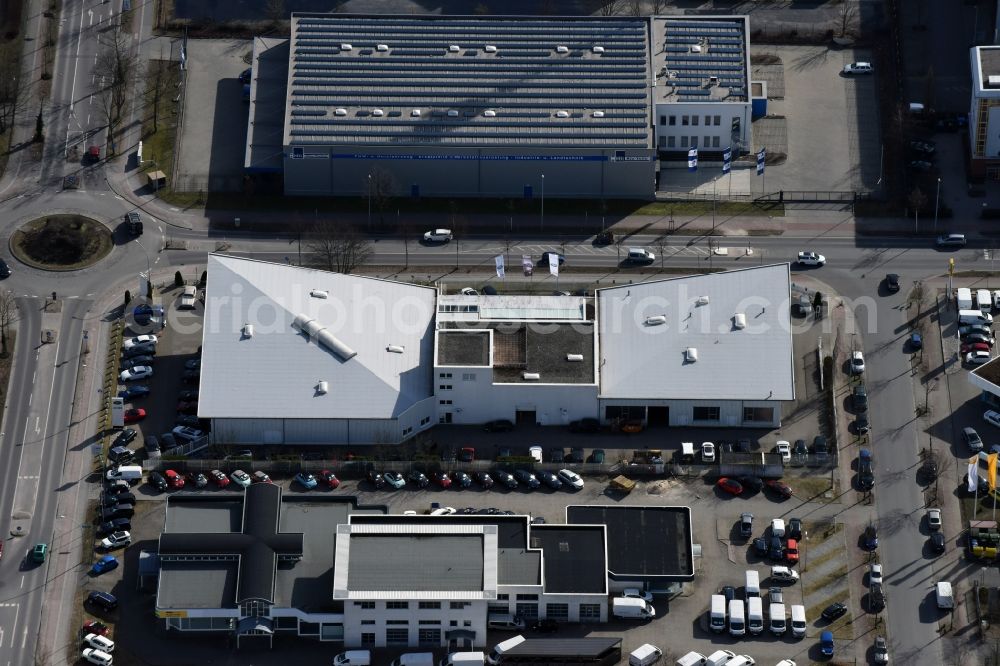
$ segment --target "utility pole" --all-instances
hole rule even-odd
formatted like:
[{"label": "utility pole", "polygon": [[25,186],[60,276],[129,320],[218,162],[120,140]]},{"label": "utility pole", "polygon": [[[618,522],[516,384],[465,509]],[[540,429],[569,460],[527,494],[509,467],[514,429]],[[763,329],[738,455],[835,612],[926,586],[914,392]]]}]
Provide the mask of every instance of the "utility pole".
[{"label": "utility pole", "polygon": [[540,231],[544,232],[544,214],[545,192],[545,177],[544,172],[541,176],[541,210],[540,227]]},{"label": "utility pole", "polygon": [[936,235],[937,229],[937,225],[939,209],[939,198],[940,194],[941,178],[937,178],[936,195],[935,200],[934,223],[933,231]]}]

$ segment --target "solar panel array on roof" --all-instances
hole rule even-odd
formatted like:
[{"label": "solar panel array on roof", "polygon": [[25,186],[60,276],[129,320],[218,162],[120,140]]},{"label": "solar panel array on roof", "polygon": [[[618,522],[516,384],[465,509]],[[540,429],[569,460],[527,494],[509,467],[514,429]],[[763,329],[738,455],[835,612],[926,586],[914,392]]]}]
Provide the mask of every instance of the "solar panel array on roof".
[{"label": "solar panel array on roof", "polygon": [[296,146],[337,144],[494,146],[531,145],[578,147],[648,147],[649,137],[648,23],[643,19],[590,19],[403,17],[351,17],[328,14],[293,14],[285,143]]},{"label": "solar panel array on roof", "polygon": [[665,19],[664,46],[665,66],[675,90],[676,100],[684,102],[720,102],[734,99],[745,100],[747,83],[744,25],[742,20],[703,20]]}]

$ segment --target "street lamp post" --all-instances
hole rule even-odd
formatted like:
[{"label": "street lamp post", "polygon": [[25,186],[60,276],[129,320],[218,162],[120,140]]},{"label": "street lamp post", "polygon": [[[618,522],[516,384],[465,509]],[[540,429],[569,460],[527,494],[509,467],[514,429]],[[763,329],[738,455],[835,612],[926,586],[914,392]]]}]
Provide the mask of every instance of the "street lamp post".
[{"label": "street lamp post", "polygon": [[141,297],[145,299],[149,299],[152,291],[151,272],[151,266],[148,252],[137,237],[133,241],[142,249],[146,259],[147,265],[147,270],[146,274],[147,280],[147,285],[146,292]]},{"label": "street lamp post", "polygon": [[935,235],[937,231],[937,224],[939,209],[939,201],[940,191],[941,179],[940,176],[937,180],[936,193],[935,201],[934,222],[934,226],[933,228]]},{"label": "street lamp post", "polygon": [[544,213],[545,191],[545,175],[541,173],[541,210],[540,227],[540,231],[544,231]]},{"label": "street lamp post", "polygon": [[371,228],[371,222],[372,224],[371,216],[372,194],[372,176],[370,172],[367,176],[368,192],[368,225],[369,231]]},{"label": "street lamp post", "polygon": [[713,217],[712,228],[713,236],[715,231],[716,225],[716,210],[717,194],[716,187],[717,179],[713,179]]}]

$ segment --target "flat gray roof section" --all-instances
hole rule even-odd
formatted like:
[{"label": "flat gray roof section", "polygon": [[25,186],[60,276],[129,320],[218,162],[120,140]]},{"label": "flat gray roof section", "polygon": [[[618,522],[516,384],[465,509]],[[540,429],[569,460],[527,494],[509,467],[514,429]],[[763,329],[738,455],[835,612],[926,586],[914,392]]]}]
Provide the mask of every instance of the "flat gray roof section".
[{"label": "flat gray roof section", "polygon": [[331,600],[335,554],[335,533],[337,524],[347,524],[352,505],[342,502],[334,503],[326,501],[285,496],[282,503],[279,524],[280,532],[303,533],[303,555],[294,567],[278,566],[275,575],[275,604],[281,607],[288,607],[310,612],[329,611],[340,603]]},{"label": "flat gray roof section", "polygon": [[546,593],[607,593],[608,567],[605,546],[605,534],[603,526],[547,525],[532,525],[530,539],[532,548],[538,548],[543,551],[544,573],[544,585]]},{"label": "flat gray roof section", "polygon": [[653,67],[656,77],[655,102],[691,102],[695,103],[728,102],[746,103],[749,99],[748,19],[744,16],[679,17],[653,18]]},{"label": "flat gray roof section", "polygon": [[[583,505],[573,505],[566,508],[567,523],[579,525],[606,525],[608,571],[611,578],[623,580],[648,579],[660,579],[674,581],[693,579],[693,553],[690,509],[686,507]],[[547,526],[533,526],[532,540],[537,528]]]},{"label": "flat gray roof section", "polygon": [[981,77],[982,77],[980,85],[984,88],[996,90],[996,87],[989,84],[989,76],[1000,76],[1000,47],[992,46],[980,46],[975,48],[979,55]]},{"label": "flat gray roof section", "polygon": [[439,524],[468,525],[496,525],[497,549],[525,549],[528,543],[528,520],[527,516],[491,515],[470,515],[458,514],[447,516],[409,515],[363,515],[353,512],[350,517],[351,524],[356,525],[372,524],[377,525],[416,525]]},{"label": "flat gray roof section", "polygon": [[250,108],[244,168],[251,173],[277,173],[283,169],[284,105],[287,94],[289,47],[289,39],[257,37],[253,41],[253,54]]},{"label": "flat gray roof section", "polygon": [[243,493],[222,493],[208,497],[193,494],[173,495],[168,498],[168,508],[164,532],[177,533],[230,533],[240,531],[242,523]]},{"label": "flat gray roof section", "polygon": [[[494,324],[493,348],[494,383],[595,384],[594,361],[594,324],[587,322],[577,322],[572,324],[554,324],[528,323],[520,325],[504,324]],[[538,373],[540,380],[524,380],[523,372]],[[581,355],[582,361],[568,361],[568,354]]]},{"label": "flat gray roof section", "polygon": [[231,608],[236,604],[236,593],[239,574],[239,565],[235,562],[162,562],[160,566],[156,605],[160,609]]},{"label": "flat gray roof section", "polygon": [[498,552],[498,564],[497,583],[503,585],[540,585],[542,581],[542,552],[535,550],[500,548]]},{"label": "flat gray roof section", "polygon": [[649,95],[648,20],[643,18],[416,16],[376,16],[293,13],[284,142],[286,146],[345,145],[511,147],[652,147]]},{"label": "flat gray roof section", "polygon": [[479,591],[484,589],[484,537],[477,534],[458,535],[408,534],[395,535],[381,534],[350,535],[350,551],[348,589],[359,591]]},{"label": "flat gray roof section", "polygon": [[437,362],[438,366],[461,366],[465,367],[476,366],[484,367],[489,366],[490,336],[488,331],[474,331],[464,332],[443,330],[438,332]]}]

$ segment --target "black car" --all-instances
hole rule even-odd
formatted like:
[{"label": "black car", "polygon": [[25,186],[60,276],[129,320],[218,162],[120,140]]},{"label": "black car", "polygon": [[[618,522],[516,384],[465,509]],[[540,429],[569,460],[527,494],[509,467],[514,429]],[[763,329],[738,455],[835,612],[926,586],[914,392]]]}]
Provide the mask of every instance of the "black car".
[{"label": "black car", "polygon": [[472,480],[470,476],[464,472],[456,471],[451,473],[451,479],[455,488],[469,488],[472,484]]},{"label": "black car", "polygon": [[247,68],[239,75],[239,79],[240,83],[246,84],[251,82],[252,72],[252,68]]},{"label": "black car", "polygon": [[106,611],[114,611],[118,606],[118,601],[116,597],[110,593],[98,591],[91,591],[88,595],[85,601],[86,605]]},{"label": "black car", "polygon": [[577,447],[573,447],[567,460],[567,462],[576,463],[583,463],[585,459],[585,453],[583,448]]},{"label": "black car", "polygon": [[894,293],[899,291],[900,287],[898,274],[891,273],[886,275],[885,282],[887,291]]},{"label": "black car", "polygon": [[853,408],[859,412],[868,410],[868,400],[866,387],[863,385],[858,385],[853,388],[852,397]]},{"label": "black car", "polygon": [[745,512],[741,514],[740,523],[740,535],[744,538],[749,538],[752,534],[753,513]]},{"label": "black car", "polygon": [[127,480],[121,479],[117,479],[106,484],[105,491],[108,493],[122,493],[131,491],[131,486]]},{"label": "black car", "polygon": [[536,474],[540,481],[549,487],[557,490],[562,487],[562,483],[559,479],[558,476],[550,471],[542,470]]},{"label": "black car", "polygon": [[830,605],[823,610],[821,615],[824,620],[831,622],[844,615],[848,610],[846,605],[838,602]]},{"label": "black car", "polygon": [[385,481],[381,474],[377,472],[373,471],[369,471],[366,475],[366,479],[375,489],[380,490],[385,487]]},{"label": "black car", "polygon": [[515,469],[514,476],[518,483],[524,484],[531,489],[536,489],[540,487],[541,483],[531,471],[526,469]]},{"label": "black car", "polygon": [[803,456],[808,454],[808,450],[806,442],[804,439],[798,439],[794,442],[793,449],[794,454]]},{"label": "black car", "polygon": [[114,446],[109,451],[108,457],[111,462],[115,464],[127,464],[134,459],[134,452],[122,446]]},{"label": "black car", "polygon": [[197,401],[199,397],[199,390],[182,390],[178,396],[178,400],[186,402]]},{"label": "black car", "polygon": [[202,429],[203,424],[201,419],[199,419],[196,415],[188,414],[177,414],[175,418],[175,424],[179,426],[184,426],[194,428]]},{"label": "black car", "polygon": [[8,278],[11,274],[11,270],[7,264],[4,260],[0,259],[0,278]]},{"label": "black car", "polygon": [[567,455],[565,449],[561,448],[554,448],[549,450],[549,461],[553,463],[563,463],[565,460]]},{"label": "black car", "polygon": [[873,583],[869,589],[869,611],[878,612],[884,609],[886,601],[884,591],[880,583]]},{"label": "black car", "polygon": [[407,481],[419,488],[426,488],[429,484],[429,480],[425,474],[417,470],[412,470],[407,477]]},{"label": "black car", "polygon": [[719,592],[725,597],[727,604],[735,599],[735,586],[724,586]]},{"label": "black car", "polygon": [[760,557],[766,557],[769,549],[768,546],[768,541],[763,537],[758,537],[753,540],[753,546],[755,554]]},{"label": "black car", "polygon": [[859,488],[863,490],[871,490],[874,486],[875,482],[875,478],[872,459],[870,455],[865,455],[868,451],[863,449],[862,454],[859,458],[858,471],[858,480]]},{"label": "black car", "polygon": [[498,469],[494,471],[492,475],[497,482],[505,486],[509,489],[514,489],[518,487],[518,483],[514,476],[504,470]]},{"label": "black car", "polygon": [[783,544],[780,537],[776,536],[772,536],[769,541],[768,556],[771,560],[779,561],[783,560],[785,556]]},{"label": "black car", "polygon": [[963,430],[963,438],[968,448],[974,452],[980,452],[983,448],[983,444],[981,439],[976,430],[970,427],[965,427]]},{"label": "black car", "polygon": [[963,326],[959,327],[960,339],[964,341],[970,335],[978,333],[987,336],[992,336],[992,330],[990,326],[983,324],[972,324],[974,325]]},{"label": "black car", "polygon": [[489,489],[493,487],[494,481],[492,477],[488,472],[474,472],[474,481],[485,489]]},{"label": "black car", "polygon": [[200,380],[200,371],[188,369],[183,371],[181,378],[184,383],[198,383]]},{"label": "black car", "polygon": [[120,503],[126,503],[135,504],[136,498],[134,494],[130,492],[124,492],[118,493],[107,491],[102,495],[101,504],[109,506],[113,506]]},{"label": "black car", "polygon": [[751,440],[747,439],[739,439],[736,444],[736,451],[743,453],[750,453],[752,447]]},{"label": "black car", "polygon": [[995,338],[978,332],[967,335],[964,339],[964,342],[970,344],[980,342],[984,343],[992,347],[995,343]]},{"label": "black car", "polygon": [[117,518],[101,523],[98,527],[98,535],[103,536],[110,534],[117,531],[126,530],[131,530],[131,518]]},{"label": "black car", "polygon": [[146,357],[152,359],[153,355],[155,355],[156,351],[154,346],[144,347],[142,345],[138,345],[130,349],[123,350],[123,359],[135,359],[141,357]]},{"label": "black car", "polygon": [[932,551],[937,554],[945,553],[945,536],[939,531],[931,532],[930,539],[930,547]]},{"label": "black car", "polygon": [[569,423],[569,428],[571,432],[586,433],[596,433],[600,431],[600,420],[593,418],[586,418]]},{"label": "black car", "polygon": [[738,478],[739,483],[743,486],[744,494],[760,492],[764,486],[764,481],[758,477],[754,476],[743,476]]},{"label": "black car", "polygon": [[933,455],[928,455],[918,470],[918,474],[922,480],[929,483],[935,480],[938,475],[938,463],[936,459]]},{"label": "black car", "polygon": [[514,430],[514,423],[508,420],[501,419],[499,420],[495,420],[485,423],[483,429],[488,432],[508,432]]},{"label": "black car", "polygon": [[870,524],[865,529],[862,536],[862,545],[866,550],[873,551],[877,549],[878,545],[878,533],[877,528],[874,524]]},{"label": "black car", "polygon": [[558,263],[559,267],[563,265],[565,261],[565,256],[556,252],[546,251],[541,254],[541,256],[538,266],[548,266],[550,261],[550,255],[556,256]]},{"label": "black car", "polygon": [[596,235],[594,241],[593,241],[595,245],[605,246],[606,245],[610,245],[614,243],[615,237],[613,232],[609,230],[604,230]]},{"label": "black car", "polygon": [[541,633],[552,633],[558,630],[558,624],[555,620],[546,618],[548,619],[534,620],[529,623],[527,627],[529,631]]},{"label": "black car", "polygon": [[138,434],[136,430],[132,428],[125,428],[117,435],[112,444],[113,447],[125,447],[129,443],[136,439]]},{"label": "black car", "polygon": [[856,433],[861,434],[867,434],[870,430],[870,422],[868,416],[868,412],[866,411],[857,414],[854,424]]},{"label": "black car", "polygon": [[151,471],[147,477],[147,483],[159,491],[163,492],[168,490],[169,486],[164,476],[159,471]]},{"label": "black car", "polygon": [[821,454],[825,454],[829,453],[828,443],[825,436],[817,435],[819,436],[814,437],[812,449],[813,453]]},{"label": "black car", "polygon": [[117,518],[130,517],[134,516],[134,504],[117,504],[113,506],[103,507],[98,511],[98,518],[100,522],[106,522]]},{"label": "black car", "polygon": [[795,539],[797,540],[802,538],[802,524],[800,518],[792,518],[787,522],[786,529],[786,537]]}]

